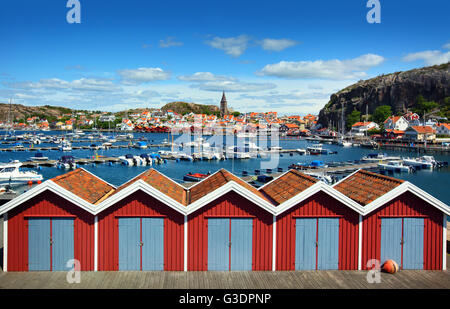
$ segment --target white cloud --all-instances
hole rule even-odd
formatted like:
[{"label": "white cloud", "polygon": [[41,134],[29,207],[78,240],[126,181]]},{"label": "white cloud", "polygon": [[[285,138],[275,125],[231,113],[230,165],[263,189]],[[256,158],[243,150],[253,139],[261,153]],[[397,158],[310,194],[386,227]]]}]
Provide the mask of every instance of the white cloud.
[{"label": "white cloud", "polygon": [[304,61],[294,62],[282,61],[278,63],[266,65],[261,71],[257,72],[257,75],[268,76],[273,76],[290,79],[307,78],[316,78],[336,80],[359,79],[367,76],[365,71],[373,67],[380,65],[385,59],[381,56],[373,54],[367,54],[356,58],[345,60],[340,60],[336,59],[326,61],[322,60],[312,61]]},{"label": "white cloud", "polygon": [[241,36],[227,38],[215,37],[211,40],[204,42],[214,48],[222,50],[227,54],[233,57],[238,57],[245,52],[248,46],[250,39],[247,35],[239,35]]},{"label": "white cloud", "polygon": [[218,91],[237,92],[249,92],[262,91],[276,88],[276,85],[272,83],[259,83],[241,82],[236,80],[234,81],[219,81],[209,82],[191,85],[192,88],[198,88],[201,90],[209,91],[213,91],[220,92]]},{"label": "white cloud", "polygon": [[289,39],[274,39],[266,38],[260,42],[261,45],[264,50],[273,51],[279,52],[287,48],[292,47],[299,44],[299,42]]},{"label": "white cloud", "polygon": [[[445,53],[438,50],[426,50],[428,51],[423,51],[415,53],[411,53],[404,56],[402,60],[408,62],[410,62],[420,60],[424,61],[426,65],[435,65],[445,63],[450,61],[450,51]],[[444,47],[448,46],[449,45],[450,48],[450,43],[446,45]]]},{"label": "white cloud", "polygon": [[137,84],[149,82],[166,80],[170,79],[170,73],[164,71],[160,68],[140,68],[136,69],[119,70],[118,73],[123,79],[126,83],[133,84]]},{"label": "white cloud", "polygon": [[119,87],[110,80],[102,79],[87,78],[83,78],[76,80],[71,81],[67,81],[56,78],[52,78],[48,79],[42,79],[36,82],[23,82],[7,83],[7,85],[14,88],[25,89],[51,89],[74,90],[99,91],[113,91],[118,89]]},{"label": "white cloud", "polygon": [[201,82],[220,81],[231,80],[235,80],[235,78],[221,75],[216,75],[212,73],[208,72],[197,72],[191,75],[186,75],[178,76],[178,79],[182,81],[195,82]]},{"label": "white cloud", "polygon": [[450,49],[450,43],[448,43],[442,46],[444,47],[442,48],[446,49]]},{"label": "white cloud", "polygon": [[163,48],[167,48],[177,46],[182,46],[183,44],[184,43],[175,41],[175,37],[168,37],[164,40],[160,40],[159,43],[159,47]]}]

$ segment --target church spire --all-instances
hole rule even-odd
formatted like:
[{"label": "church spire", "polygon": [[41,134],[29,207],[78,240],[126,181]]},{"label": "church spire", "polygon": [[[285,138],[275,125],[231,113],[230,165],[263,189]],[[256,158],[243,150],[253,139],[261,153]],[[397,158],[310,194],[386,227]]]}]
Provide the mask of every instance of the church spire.
[{"label": "church spire", "polygon": [[227,100],[226,99],[225,93],[223,90],[222,100],[221,98],[220,105],[220,116],[222,117],[228,114]]}]

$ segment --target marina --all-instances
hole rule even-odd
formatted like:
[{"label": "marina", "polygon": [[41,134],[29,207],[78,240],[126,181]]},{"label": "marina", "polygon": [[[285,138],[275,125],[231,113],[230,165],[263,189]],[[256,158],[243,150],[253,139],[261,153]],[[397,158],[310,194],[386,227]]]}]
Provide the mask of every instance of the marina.
[{"label": "marina", "polygon": [[[439,170],[426,168],[406,161],[402,164],[413,166],[408,173],[382,168],[377,164],[386,163],[390,160],[416,160],[416,152],[411,152],[405,156],[405,152],[382,150],[359,147],[344,147],[330,141],[325,141],[321,138],[301,138],[295,137],[276,140],[277,146],[273,148],[271,139],[251,139],[251,143],[245,138],[233,137],[234,147],[222,148],[209,145],[210,136],[205,136],[201,139],[192,135],[190,153],[183,153],[190,147],[181,147],[182,140],[177,142],[178,136],[174,136],[174,146],[166,133],[133,133],[133,141],[119,139],[105,147],[92,147],[92,141],[84,137],[84,142],[71,141],[71,151],[60,151],[57,146],[43,142],[37,146],[20,148],[12,148],[5,144],[0,145],[0,162],[6,163],[12,160],[19,160],[24,168],[34,170],[43,175],[44,180],[76,167],[83,167],[119,185],[150,166],[159,169],[180,183],[186,182],[184,176],[190,173],[209,174],[222,167],[242,177],[257,187],[263,185],[264,181],[257,180],[259,175],[275,177],[293,167],[327,181],[335,182],[360,168],[376,171],[423,184],[434,193],[442,192],[439,196],[448,201],[442,180],[433,185],[426,182],[426,178],[435,178],[450,179],[447,167]],[[64,132],[47,131],[40,134],[57,140],[64,136]],[[68,166],[57,164],[63,156],[73,156],[73,164]],[[440,162],[450,161],[447,156],[436,155],[435,159]],[[141,157],[149,157],[158,155],[161,160],[151,162]],[[134,147],[137,141],[145,142],[146,148]],[[274,158],[278,163],[274,166],[263,167]],[[112,140],[114,136],[104,133],[103,140]],[[310,149],[321,149],[319,154],[314,155],[310,153]],[[321,161],[324,166],[311,166],[314,161]],[[133,157],[127,165],[124,160],[126,155]],[[26,191],[28,186],[18,188],[19,192]],[[227,136],[219,137],[225,143]]]}]

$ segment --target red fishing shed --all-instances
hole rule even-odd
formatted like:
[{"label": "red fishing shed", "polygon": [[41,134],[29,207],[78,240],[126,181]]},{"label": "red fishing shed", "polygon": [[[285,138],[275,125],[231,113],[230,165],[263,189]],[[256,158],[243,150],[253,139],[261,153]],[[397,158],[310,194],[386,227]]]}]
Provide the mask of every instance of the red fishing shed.
[{"label": "red fishing shed", "polygon": [[102,197],[116,188],[83,169],[78,169],[62,175],[58,176],[35,187],[6,204],[2,207],[5,223],[6,242],[4,248],[5,252],[4,271],[18,271],[41,270],[45,271],[68,270],[72,268],[70,260],[74,259],[78,260],[82,271],[94,270],[94,255],[95,247],[94,216],[90,211],[90,206],[101,201]]},{"label": "red fishing shed", "polygon": [[361,255],[363,269],[370,269],[376,264],[375,260],[382,264],[388,259],[392,259],[396,261],[401,269],[418,269],[437,270],[446,269],[445,237],[446,217],[449,212],[449,207],[409,182],[363,170],[359,170],[334,186],[338,190],[363,206],[364,212],[362,223],[362,251]]},{"label": "red fishing shed", "polygon": [[184,271],[184,211],[186,207],[186,189],[160,173],[153,169],[149,169],[121,186],[104,201],[98,215],[98,230],[99,236],[98,255],[99,270],[103,271],[124,270],[151,270]]},{"label": "red fishing shed", "polygon": [[[295,170],[291,170],[259,189],[272,199],[278,209],[276,220],[276,270],[315,270],[336,269],[345,270],[358,269],[358,226],[359,216],[358,212],[348,206],[344,197],[343,202],[336,197],[335,192],[328,186],[312,177]],[[351,203],[357,208],[356,203]]]},{"label": "red fishing shed", "polygon": [[222,169],[189,189],[188,240],[188,270],[197,271],[216,270],[220,271],[235,270],[272,270],[272,250],[273,242],[272,233],[273,215],[270,210],[271,202],[266,196],[244,181],[225,170]]}]

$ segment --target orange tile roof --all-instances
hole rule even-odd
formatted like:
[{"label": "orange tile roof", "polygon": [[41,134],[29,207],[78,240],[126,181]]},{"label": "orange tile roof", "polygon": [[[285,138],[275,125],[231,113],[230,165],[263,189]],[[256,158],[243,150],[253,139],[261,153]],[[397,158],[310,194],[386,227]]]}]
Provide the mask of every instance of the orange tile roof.
[{"label": "orange tile roof", "polygon": [[403,116],[391,116],[389,117],[383,122],[386,123],[390,120],[392,120],[393,123],[395,123]]},{"label": "orange tile roof", "polygon": [[222,169],[208,177],[189,189],[189,203],[192,203],[196,201],[231,181],[235,182],[247,189],[253,193],[267,201],[271,202],[271,200],[265,196],[266,195],[259,191],[251,185],[229,172],[224,169]]},{"label": "orange tile roof", "polygon": [[358,122],[354,124],[353,123],[352,127],[362,126],[366,126],[372,123],[370,122]]},{"label": "orange tile roof", "polygon": [[420,134],[424,134],[426,133],[430,134],[431,133],[435,133],[435,131],[432,127],[428,126],[412,126],[411,128],[415,131]]},{"label": "orange tile roof", "polygon": [[436,126],[438,126],[438,127],[442,126],[448,129],[449,131],[450,129],[450,124],[448,123],[442,123]]},{"label": "orange tile roof", "polygon": [[288,172],[277,178],[259,190],[268,196],[272,200],[274,204],[278,205],[286,201],[315,184],[319,181],[312,177],[302,173],[296,170],[289,170]]},{"label": "orange tile roof", "polygon": [[291,123],[286,123],[285,126],[292,129],[295,128],[299,128],[299,126],[295,124]]},{"label": "orange tile roof", "polygon": [[391,132],[395,134],[404,134],[405,132],[406,131],[399,130],[389,129],[384,130],[389,133],[391,133]]},{"label": "orange tile roof", "polygon": [[404,182],[405,181],[394,178],[371,172],[363,170],[359,170],[359,171],[348,177],[336,185],[334,188],[355,201],[363,205],[366,205],[392,190]]},{"label": "orange tile roof", "polygon": [[60,186],[92,204],[97,204],[102,201],[105,196],[108,196],[114,192],[115,188],[109,184],[97,177],[83,169],[79,168],[65,174],[52,178],[51,181],[52,181]]},{"label": "orange tile roof", "polygon": [[142,180],[147,183],[154,188],[175,200],[183,205],[187,205],[187,190],[156,170],[152,168],[144,172],[117,188],[117,190],[113,193],[115,194],[139,180]]}]

